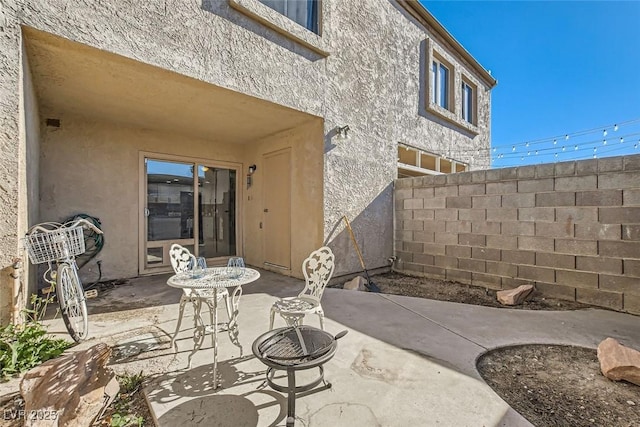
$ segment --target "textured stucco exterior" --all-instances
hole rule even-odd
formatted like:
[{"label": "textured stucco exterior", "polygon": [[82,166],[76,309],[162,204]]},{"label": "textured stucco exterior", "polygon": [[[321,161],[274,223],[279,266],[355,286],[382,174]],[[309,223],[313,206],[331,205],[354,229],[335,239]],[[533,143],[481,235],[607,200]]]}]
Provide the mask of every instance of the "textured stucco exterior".
[{"label": "textured stucco exterior", "polygon": [[[311,247],[327,242],[337,251],[337,275],[356,271],[360,267],[340,221],[345,213],[352,221],[369,268],[386,266],[393,252],[392,183],[397,176],[397,143],[403,143],[470,163],[471,170],[489,167],[490,89],[493,84],[446,39],[426,28],[398,2],[383,0],[360,2],[322,0],[322,27],[320,37],[291,29],[288,20],[262,22],[247,12],[260,9],[255,0],[115,2],[7,0],[0,7],[0,111],[1,179],[0,268],[6,268],[20,252],[18,238],[31,223],[102,204],[118,212],[117,232],[110,228],[109,245],[125,244],[124,254],[105,246],[105,277],[136,275],[137,239],[139,178],[122,186],[95,185],[105,168],[122,178],[139,173],[139,151],[181,154],[220,159],[226,152],[244,167],[258,161],[256,156],[283,143],[270,138],[292,132],[291,145],[304,144],[293,167],[312,168],[306,176],[317,184],[292,190],[301,201],[313,199],[305,228],[292,219],[293,241],[303,235],[301,247],[292,248],[292,266],[297,265]],[[429,105],[429,63],[434,51],[454,67],[454,109],[449,113]],[[22,44],[26,44],[38,106],[40,130],[20,122],[27,90],[21,82],[28,64],[23,64]],[[460,118],[459,84],[463,76],[477,87],[477,125],[466,125]],[[245,249],[258,246],[250,239],[259,234],[259,209],[242,217]],[[351,140],[336,139],[335,127],[349,125]],[[73,195],[61,196],[60,187],[73,181]],[[45,118],[61,119],[61,128],[45,127]],[[65,147],[70,157],[63,158],[55,144]],[[258,249],[244,255],[260,260]],[[41,169],[31,154],[40,151]],[[181,97],[191,89],[195,95],[186,101]],[[101,219],[111,213],[91,211]],[[209,146],[211,156],[197,148]],[[34,182],[34,174],[39,176],[40,190]],[[40,218],[28,214],[38,209]],[[123,136],[115,145],[113,135]],[[300,275],[297,266],[290,274]]]}]

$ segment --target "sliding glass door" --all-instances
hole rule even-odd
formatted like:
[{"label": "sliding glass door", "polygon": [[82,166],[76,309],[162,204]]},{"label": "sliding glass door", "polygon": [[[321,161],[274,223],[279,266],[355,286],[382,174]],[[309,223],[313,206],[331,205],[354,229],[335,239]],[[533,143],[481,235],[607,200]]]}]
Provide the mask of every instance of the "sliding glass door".
[{"label": "sliding glass door", "polygon": [[210,259],[237,255],[237,229],[236,224],[237,204],[236,187],[237,169],[191,162],[157,159],[144,157],[146,198],[143,215],[144,237],[143,271],[152,271],[157,268],[169,266],[168,250],[173,243],[177,243],[187,248],[195,255]]}]

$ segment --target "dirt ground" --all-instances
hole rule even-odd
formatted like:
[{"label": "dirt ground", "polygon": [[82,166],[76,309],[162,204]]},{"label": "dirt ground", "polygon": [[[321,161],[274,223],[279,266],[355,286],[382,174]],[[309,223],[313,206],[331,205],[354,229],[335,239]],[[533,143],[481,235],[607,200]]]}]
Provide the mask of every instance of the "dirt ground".
[{"label": "dirt ground", "polygon": [[640,426],[640,387],[630,383],[611,381],[601,374],[595,350],[568,346],[529,345],[498,349],[483,356],[478,363],[478,369],[485,380],[507,403],[536,426],[600,426],[621,427]]},{"label": "dirt ground", "polygon": [[[488,353],[479,360],[478,368],[485,381],[512,407],[536,426],[583,426],[640,427],[640,387],[630,383],[611,381],[601,374],[595,349],[588,349],[568,346],[527,345],[498,349]],[[497,302],[495,291],[446,281],[412,277],[390,273],[373,277],[372,281],[378,285],[383,293],[395,294],[493,307],[506,307]],[[523,305],[509,308],[536,310],[573,310],[592,307],[575,302],[544,298],[534,293]]]},{"label": "dirt ground", "polygon": [[573,310],[587,308],[592,306],[572,301],[549,298],[544,298],[534,292],[522,305],[505,307],[496,300],[496,291],[486,288],[439,280],[408,276],[396,273],[388,273],[381,275],[377,275],[372,278],[373,282],[378,285],[383,293],[410,296],[445,301],[455,302],[492,307],[532,310]]}]

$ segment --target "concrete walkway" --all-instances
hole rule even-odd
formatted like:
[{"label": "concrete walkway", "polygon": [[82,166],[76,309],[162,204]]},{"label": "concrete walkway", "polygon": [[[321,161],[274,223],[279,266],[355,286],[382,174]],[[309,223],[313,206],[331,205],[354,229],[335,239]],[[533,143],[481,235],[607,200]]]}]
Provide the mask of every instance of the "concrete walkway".
[{"label": "concrete walkway", "polygon": [[[296,398],[296,426],[531,426],[526,420],[514,411],[483,382],[475,367],[475,359],[488,350],[503,346],[528,343],[568,344],[594,348],[606,337],[614,337],[627,346],[640,349],[640,317],[596,309],[555,312],[500,309],[407,297],[327,289],[323,299],[327,330],[334,334],[346,329],[350,332],[339,341],[337,353],[325,366],[326,378],[333,384],[332,388]],[[268,329],[269,306],[277,297],[295,295],[302,287],[303,282],[264,271],[260,280],[245,287],[240,310],[240,340],[244,348],[243,358],[224,333],[219,334],[219,369],[223,387],[215,391],[211,387],[212,353],[209,339],[194,357],[192,369],[186,371],[187,357],[192,344],[191,311],[185,317],[178,341],[178,352],[174,354],[168,343],[176,324],[180,291],[166,286],[166,275],[135,279],[90,301],[90,329],[92,338],[83,347],[102,341],[114,346],[113,369],[155,375],[145,391],[158,426],[273,426],[285,424],[287,398],[264,385],[264,366],[251,353],[251,344],[256,337]],[[65,332],[61,322],[53,320],[50,329]],[[311,316],[305,324],[318,326],[317,318]],[[285,325],[278,318],[276,327]]]}]

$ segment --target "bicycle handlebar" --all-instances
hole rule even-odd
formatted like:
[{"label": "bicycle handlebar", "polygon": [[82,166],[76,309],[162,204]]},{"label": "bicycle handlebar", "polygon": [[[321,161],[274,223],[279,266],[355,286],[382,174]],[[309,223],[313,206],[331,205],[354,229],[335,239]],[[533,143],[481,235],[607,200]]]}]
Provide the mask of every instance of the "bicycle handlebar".
[{"label": "bicycle handlebar", "polygon": [[95,232],[99,234],[103,234],[103,231],[101,230],[92,223],[85,219],[81,218],[73,222],[70,222],[63,224],[55,222],[46,222],[35,225],[31,227],[27,233],[28,234],[35,232],[51,232],[57,230],[61,228],[71,228],[81,226],[84,228],[88,228]]}]

